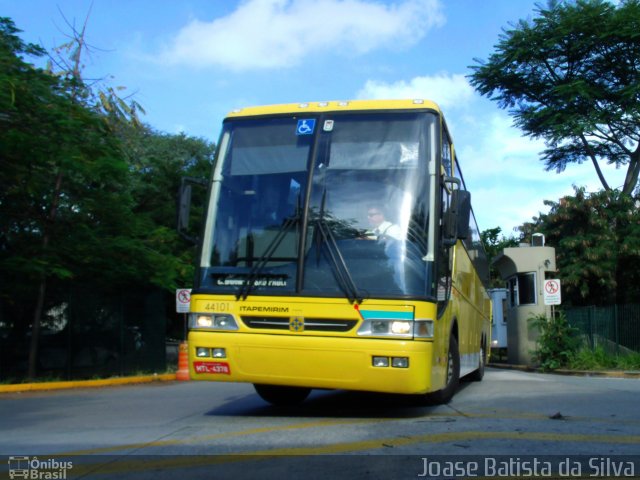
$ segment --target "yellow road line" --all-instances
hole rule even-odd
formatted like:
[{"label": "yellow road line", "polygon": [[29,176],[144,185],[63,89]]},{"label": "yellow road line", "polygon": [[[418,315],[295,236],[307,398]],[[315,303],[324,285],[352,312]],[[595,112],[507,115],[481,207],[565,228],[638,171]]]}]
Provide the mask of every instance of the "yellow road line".
[{"label": "yellow road line", "polygon": [[[285,431],[319,428],[344,425],[353,425],[374,424],[393,421],[404,420],[395,418],[373,419],[354,419],[342,420],[330,419],[310,422],[306,422],[277,426],[259,427],[236,431],[232,431],[200,436],[192,436],[187,438],[159,440],[118,445],[58,453],[57,455],[69,456],[101,454],[128,451],[138,451],[146,449],[186,444],[199,445],[212,441],[223,439]],[[447,417],[459,417],[484,419],[489,418],[504,418],[532,420],[538,420],[549,419],[548,415],[511,412],[487,413],[466,413],[448,412],[446,413],[432,413],[421,421],[427,423],[432,419]],[[442,435],[461,435],[460,439],[471,438],[469,432],[452,432],[443,434],[430,434],[422,436],[423,440],[411,440],[410,443],[425,441],[439,442]],[[596,441],[603,436],[573,434],[575,439],[593,439],[581,441]],[[480,432],[481,435],[498,435],[498,438],[509,438],[505,432]],[[635,436],[610,436],[610,438],[640,438]],[[515,432],[513,438],[522,439],[521,434]],[[378,441],[388,444],[395,442],[391,440]],[[574,420],[587,419],[580,417],[568,417]],[[557,435],[551,434],[533,433],[530,435]],[[301,455],[309,455],[314,453],[297,453]],[[550,437],[545,439],[553,441],[554,437]],[[591,417],[588,421],[595,421]],[[340,448],[335,453],[341,452]],[[316,454],[326,453],[321,451]],[[602,419],[608,422],[610,419]],[[405,437],[411,439],[416,437]],[[145,452],[135,452],[143,454]]]},{"label": "yellow road line", "polygon": [[74,464],[74,475],[84,470],[99,474],[112,474],[127,472],[204,466],[254,460],[266,460],[272,457],[291,456],[324,455],[361,452],[392,447],[400,447],[420,443],[447,443],[456,441],[489,440],[514,440],[556,442],[592,442],[614,444],[640,444],[640,435],[604,435],[562,434],[543,432],[498,432],[473,431],[469,432],[451,432],[436,434],[424,434],[404,437],[382,438],[310,447],[299,447],[238,452],[232,454],[218,455],[160,457],[156,460],[147,456],[143,461],[130,460],[102,465]]},{"label": "yellow road line", "polygon": [[[245,430],[226,432],[183,439],[170,439],[120,445],[90,449],[59,453],[55,455],[62,456],[71,456],[101,454],[106,453],[127,450],[140,450],[146,448],[160,447],[184,444],[198,444],[209,441],[234,437],[246,436],[264,433],[270,433],[282,431],[334,426],[370,423],[370,420],[349,419],[351,420],[326,420],[293,424],[280,426],[260,427]],[[387,420],[380,420],[375,422],[391,421],[392,419]]]},{"label": "yellow road line", "polygon": [[505,440],[516,440],[590,442],[621,444],[640,444],[640,436],[634,435],[596,435],[574,434],[562,434],[543,432],[523,432],[519,433],[505,432],[469,431],[465,432],[451,432],[435,434],[426,434],[384,439],[377,439],[315,447],[300,447],[270,451],[253,452],[254,455],[303,455],[334,454],[377,449],[391,447],[399,447],[419,443],[446,443],[455,441],[496,439]]}]

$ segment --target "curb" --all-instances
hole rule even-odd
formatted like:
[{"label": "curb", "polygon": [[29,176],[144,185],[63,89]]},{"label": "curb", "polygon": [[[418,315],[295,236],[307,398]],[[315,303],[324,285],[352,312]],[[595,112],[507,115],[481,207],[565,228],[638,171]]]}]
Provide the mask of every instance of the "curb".
[{"label": "curb", "polygon": [[51,382],[31,383],[4,385],[0,385],[0,394],[5,393],[9,393],[37,391],[57,390],[79,388],[97,388],[102,387],[135,384],[147,383],[163,381],[176,381],[176,374],[154,374],[152,375],[105,379]]},{"label": "curb", "polygon": [[490,363],[486,366],[493,368],[511,370],[516,370],[537,373],[557,374],[561,375],[572,376],[597,377],[618,378],[627,378],[640,379],[640,371],[632,371],[582,370],[577,370],[559,369],[546,371],[536,367],[521,365],[502,364],[494,363]]},{"label": "curb", "polygon": [[[52,382],[29,383],[5,385],[0,385],[0,394],[5,393],[12,393],[38,391],[58,390],[78,388],[95,388],[157,382],[176,381],[176,373],[171,374],[167,374],[105,379]],[[640,371],[595,371],[573,370],[560,369],[551,371],[544,371],[538,368],[524,365],[515,365],[507,364],[489,363],[487,367],[508,370],[514,370],[537,373],[546,373],[573,376],[618,378],[627,378],[640,379]]]}]

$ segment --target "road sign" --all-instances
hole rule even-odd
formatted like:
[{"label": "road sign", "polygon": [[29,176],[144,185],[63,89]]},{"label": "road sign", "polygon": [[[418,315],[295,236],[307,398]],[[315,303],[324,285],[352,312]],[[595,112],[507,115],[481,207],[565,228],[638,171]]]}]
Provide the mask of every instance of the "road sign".
[{"label": "road sign", "polygon": [[190,311],[190,307],[191,289],[176,289],[176,309],[177,313],[187,313]]},{"label": "road sign", "polygon": [[561,287],[560,280],[556,279],[549,279],[544,281],[544,305],[561,305]]}]

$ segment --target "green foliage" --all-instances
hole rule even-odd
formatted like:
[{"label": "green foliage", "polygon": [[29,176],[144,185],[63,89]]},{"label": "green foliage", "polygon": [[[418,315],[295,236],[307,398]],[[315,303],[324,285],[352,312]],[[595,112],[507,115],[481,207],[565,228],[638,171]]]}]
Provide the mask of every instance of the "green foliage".
[{"label": "green foliage", "polygon": [[616,357],[606,353],[603,348],[597,348],[593,350],[588,348],[584,348],[576,352],[570,363],[570,368],[578,370],[599,370],[616,368]]},{"label": "green foliage", "polygon": [[582,188],[575,188],[575,196],[566,196],[558,202],[544,202],[551,207],[548,214],[539,215],[537,228],[546,235],[547,244],[556,247],[557,266],[563,289],[563,302],[574,305],[598,305],[636,303],[640,300],[640,213],[633,198],[618,191],[605,191],[589,194]]},{"label": "green foliage", "polygon": [[598,165],[599,160],[628,169],[622,192],[631,195],[638,182],[640,166],[640,66],[640,0],[627,0],[616,5],[604,0],[577,0],[573,1],[549,1],[547,8],[538,6],[536,17],[530,21],[521,20],[503,33],[488,61],[477,60],[470,81],[481,94],[488,96],[513,115],[515,123],[528,136],[545,139],[548,148],[544,151],[543,158],[548,170],[563,171],[569,163],[592,162],[605,189],[610,189]]},{"label": "green foliage", "polygon": [[490,258],[494,258],[500,254],[504,248],[513,247],[517,246],[521,240],[512,236],[507,238],[502,234],[501,236],[502,231],[500,227],[496,227],[482,231],[480,235],[488,257]]},{"label": "green foliage", "polygon": [[617,368],[625,370],[636,370],[636,371],[640,370],[640,353],[635,353],[631,354],[617,357]]},{"label": "green foliage", "polygon": [[55,77],[24,62],[20,54],[39,53],[36,49],[23,44],[15,35],[17,31],[10,20],[4,18],[0,23],[0,84],[4,86],[0,97],[0,163],[0,267],[3,273],[0,283],[2,294],[19,289],[29,290],[42,276],[62,280],[74,277],[84,260],[73,247],[79,242],[78,236],[90,230],[99,241],[92,250],[91,255],[108,246],[118,225],[127,227],[128,218],[112,214],[114,209],[126,210],[132,201],[126,195],[127,167],[120,154],[118,141],[106,129],[101,117],[75,100],[69,93],[72,88],[67,81]]},{"label": "green foliage", "polygon": [[534,360],[538,362],[542,370],[552,370],[569,366],[578,348],[577,330],[569,325],[564,313],[560,312],[554,317],[548,318],[544,315],[539,315],[533,316],[529,319],[530,327],[535,329],[539,332],[539,336],[536,341],[537,348],[534,354]]},{"label": "green foliage", "polygon": [[[191,284],[193,280],[195,250],[186,246],[176,233],[176,195],[182,177],[207,178],[210,173],[215,146],[202,139],[190,137],[183,134],[173,135],[158,133],[147,127],[137,128],[127,124],[121,124],[116,133],[124,145],[123,151],[129,167],[130,191],[134,201],[134,212],[136,216],[142,216],[148,220],[147,239],[155,252],[161,252],[172,259],[168,273],[174,274],[161,280],[164,288],[172,289]],[[194,199],[194,205],[204,205],[204,198]],[[204,197],[206,189],[193,193]]]},{"label": "green foliage", "polygon": [[597,348],[594,350],[587,348],[583,348],[576,353],[570,361],[569,368],[576,370],[606,370],[610,369],[635,370],[640,370],[640,353],[635,353],[627,355],[614,355],[608,354],[603,348]]},{"label": "green foliage", "polygon": [[[70,290],[76,286],[105,295],[121,292],[142,291],[150,287],[159,287],[171,293],[175,287],[191,284],[195,250],[185,247],[175,231],[175,196],[181,176],[208,176],[215,147],[206,141],[185,136],[161,134],[139,124],[133,112],[120,103],[117,113],[104,100],[118,102],[108,96],[116,92],[92,93],[79,76],[75,56],[74,69],[68,76],[37,68],[27,62],[24,57],[46,53],[37,46],[24,44],[18,36],[19,31],[10,19],[0,18],[0,308],[0,320],[7,326],[23,334],[37,315],[33,310],[38,298],[44,297],[44,311],[61,303]],[[81,48],[83,39],[79,37],[76,47]]]}]

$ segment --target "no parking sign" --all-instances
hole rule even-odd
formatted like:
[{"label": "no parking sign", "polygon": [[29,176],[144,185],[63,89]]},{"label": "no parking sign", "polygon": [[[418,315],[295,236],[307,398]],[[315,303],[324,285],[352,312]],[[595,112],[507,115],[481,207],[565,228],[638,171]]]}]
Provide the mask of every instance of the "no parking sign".
[{"label": "no parking sign", "polygon": [[561,295],[560,280],[556,279],[549,279],[544,281],[544,305],[561,305]]},{"label": "no parking sign", "polygon": [[176,309],[177,313],[189,313],[190,307],[191,289],[176,289]]}]

